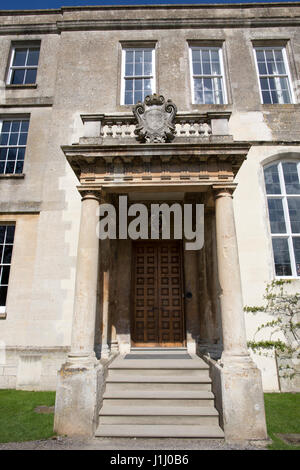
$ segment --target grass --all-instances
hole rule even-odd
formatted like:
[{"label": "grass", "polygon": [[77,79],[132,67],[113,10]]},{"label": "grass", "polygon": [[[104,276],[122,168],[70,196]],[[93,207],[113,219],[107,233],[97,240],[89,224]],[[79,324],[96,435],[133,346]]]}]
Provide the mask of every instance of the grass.
[{"label": "grass", "polygon": [[295,433],[300,435],[300,393],[264,393],[265,401],[265,407],[268,435],[272,440],[274,442],[267,447],[271,450],[300,450],[300,445],[288,445],[277,436],[277,434],[284,434]]},{"label": "grass", "polygon": [[[49,414],[40,414],[33,411],[38,405],[53,406],[55,402],[55,392],[41,392],[6,390],[0,390],[0,443],[29,441],[34,440],[47,439],[54,435],[53,428],[53,423],[54,417],[53,413]],[[272,450],[300,450],[300,445],[288,445],[277,436],[277,434],[300,433],[300,393],[265,393],[265,405],[268,434],[273,442],[267,447]]]},{"label": "grass", "polygon": [[54,435],[53,428],[54,414],[40,414],[33,411],[36,407],[42,405],[49,406],[53,406],[55,402],[55,392],[42,392],[7,390],[0,390],[0,443],[29,441],[34,440],[46,439]]}]

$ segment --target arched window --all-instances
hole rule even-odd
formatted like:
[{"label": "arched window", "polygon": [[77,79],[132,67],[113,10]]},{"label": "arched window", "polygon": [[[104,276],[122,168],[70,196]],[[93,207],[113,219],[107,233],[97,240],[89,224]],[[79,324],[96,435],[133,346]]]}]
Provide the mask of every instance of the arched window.
[{"label": "arched window", "polygon": [[300,176],[300,162],[292,161],[280,161],[264,167],[264,174],[268,205],[274,260],[276,276],[284,276],[295,277],[300,276]]}]

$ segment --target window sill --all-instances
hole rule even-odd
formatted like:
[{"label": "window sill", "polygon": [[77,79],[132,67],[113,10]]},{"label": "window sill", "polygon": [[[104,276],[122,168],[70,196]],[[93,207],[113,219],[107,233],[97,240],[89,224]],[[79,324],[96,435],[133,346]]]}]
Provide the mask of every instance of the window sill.
[{"label": "window sill", "polygon": [[25,174],[23,173],[19,174],[0,174],[0,179],[23,179],[25,178]]},{"label": "window sill", "polygon": [[35,89],[37,88],[37,84],[6,84],[6,89]]},{"label": "window sill", "polygon": [[272,104],[268,103],[261,103],[262,110],[263,109],[268,109],[272,110],[276,109],[281,110],[289,110],[298,109],[300,108],[300,104],[298,103],[294,103],[282,104],[276,103]]}]

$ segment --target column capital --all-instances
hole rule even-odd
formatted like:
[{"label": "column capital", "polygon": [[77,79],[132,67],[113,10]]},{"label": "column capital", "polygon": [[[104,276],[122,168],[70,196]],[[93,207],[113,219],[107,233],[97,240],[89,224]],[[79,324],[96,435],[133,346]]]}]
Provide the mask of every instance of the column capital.
[{"label": "column capital", "polygon": [[215,200],[216,199],[222,197],[228,197],[232,198],[234,192],[236,188],[236,185],[224,186],[213,185],[212,187]]},{"label": "column capital", "polygon": [[88,199],[95,199],[99,201],[99,203],[105,202],[105,195],[104,191],[100,188],[95,188],[78,186],[77,189],[80,194],[82,199],[81,198],[82,201]]}]

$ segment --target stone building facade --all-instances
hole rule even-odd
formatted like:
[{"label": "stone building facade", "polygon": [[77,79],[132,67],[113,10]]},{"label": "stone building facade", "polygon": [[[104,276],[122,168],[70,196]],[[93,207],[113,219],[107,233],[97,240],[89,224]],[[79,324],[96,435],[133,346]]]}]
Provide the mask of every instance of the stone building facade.
[{"label": "stone building facade", "polygon": [[[69,399],[71,415],[80,407],[83,433],[94,432],[94,411],[105,382],[105,369],[116,355],[128,354],[134,348],[186,348],[188,353],[206,358],[228,428],[229,439],[239,435],[244,419],[254,419],[252,434],[244,431],[244,438],[265,438],[261,391],[299,390],[298,363],[294,363],[296,374],[292,382],[280,378],[277,358],[250,354],[246,345],[267,315],[254,316],[243,312],[244,305],[261,305],[266,282],[276,278],[290,278],[292,292],[298,292],[300,271],[299,186],[300,169],[299,98],[300,53],[299,4],[276,4],[121,7],[80,7],[35,11],[0,11],[0,153],[0,227],[1,231],[0,388],[57,390],[57,430],[75,434],[67,409]],[[199,250],[185,250],[181,241],[135,241],[123,238],[99,241],[96,235],[99,205],[109,203],[118,209],[122,196],[130,204],[204,204],[204,246]],[[88,397],[84,408],[64,394],[67,389],[76,395]],[[139,123],[137,108],[133,109],[138,100],[148,121]],[[153,271],[154,279],[144,277],[146,265]],[[237,411],[230,415],[233,401]],[[236,434],[229,430],[231,422]]]}]

